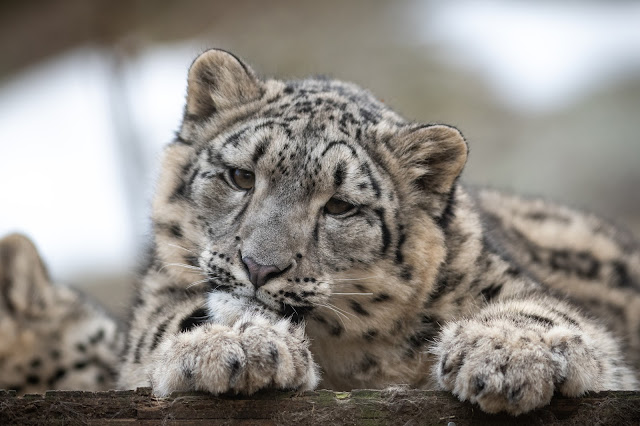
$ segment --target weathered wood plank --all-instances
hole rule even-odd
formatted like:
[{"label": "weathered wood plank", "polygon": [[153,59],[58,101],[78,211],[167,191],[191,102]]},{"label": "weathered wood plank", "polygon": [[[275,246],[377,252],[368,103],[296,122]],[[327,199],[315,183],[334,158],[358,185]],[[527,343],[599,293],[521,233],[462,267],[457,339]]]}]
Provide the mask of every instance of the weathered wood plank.
[{"label": "weathered wood plank", "polygon": [[549,406],[535,412],[514,418],[508,415],[487,415],[471,404],[460,402],[449,393],[403,389],[388,391],[359,390],[348,392],[319,391],[302,393],[270,391],[242,397],[228,395],[216,397],[201,393],[177,393],[168,398],[155,398],[147,388],[134,391],[115,391],[94,393],[70,391],[48,392],[44,395],[26,395],[20,398],[13,392],[0,391],[0,425],[20,424],[83,425],[191,425],[269,425],[292,424],[300,425],[317,424],[390,425],[446,425],[452,422],[457,426],[474,425],[520,425],[640,425],[640,392],[611,392],[593,393],[581,398],[554,398]]}]

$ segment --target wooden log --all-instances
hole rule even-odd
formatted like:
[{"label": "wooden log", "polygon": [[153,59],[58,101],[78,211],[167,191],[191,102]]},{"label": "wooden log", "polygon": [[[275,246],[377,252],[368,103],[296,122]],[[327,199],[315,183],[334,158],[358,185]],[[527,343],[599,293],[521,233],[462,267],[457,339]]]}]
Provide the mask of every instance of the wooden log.
[{"label": "wooden log", "polygon": [[27,395],[20,397],[11,391],[0,391],[0,425],[33,425],[40,424],[63,425],[91,425],[98,424],[121,425],[219,425],[340,424],[363,425],[434,425],[451,426],[480,425],[640,425],[640,392],[605,392],[589,394],[581,398],[555,397],[548,407],[515,418],[506,414],[491,415],[481,412],[477,406],[460,402],[450,394],[445,392],[413,390],[402,388],[391,390],[355,390],[351,392],[337,392],[325,390],[304,393],[267,391],[250,396],[213,396],[198,392],[177,393],[167,398],[155,398],[147,387],[133,391],[88,392],[68,391],[52,391],[42,395]]}]

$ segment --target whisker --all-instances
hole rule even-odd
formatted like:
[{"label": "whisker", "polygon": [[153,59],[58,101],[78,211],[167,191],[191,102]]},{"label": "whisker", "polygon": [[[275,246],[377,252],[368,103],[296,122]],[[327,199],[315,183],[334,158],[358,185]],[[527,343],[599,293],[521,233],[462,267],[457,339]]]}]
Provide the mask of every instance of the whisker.
[{"label": "whisker", "polygon": [[346,326],[342,318],[344,316],[346,319],[350,319],[343,314],[336,310],[330,306],[318,303],[315,303],[315,305],[328,309],[332,311],[337,314],[337,317],[345,328],[346,328]]},{"label": "whisker", "polygon": [[372,277],[353,278],[333,278],[332,281],[357,281],[373,279],[378,279],[382,277],[378,276],[370,276]]},{"label": "whisker", "polygon": [[210,278],[205,278],[205,279],[194,282],[188,285],[186,288],[190,288],[197,285],[202,283],[209,282],[210,280]]},{"label": "whisker", "polygon": [[358,317],[356,315],[349,312],[340,308],[339,308],[335,305],[327,302],[327,306],[331,306],[333,308],[337,310],[345,315],[354,317],[354,318]]},{"label": "whisker", "polygon": [[197,257],[199,257],[199,254],[193,251],[181,246],[175,244],[169,243],[167,243],[167,245],[173,247],[184,250],[196,256]]},{"label": "whisker", "polygon": [[178,267],[182,267],[182,268],[194,270],[203,272],[202,268],[180,263],[167,263],[163,265],[163,266],[159,271],[159,272],[163,270],[165,268],[171,266]]}]

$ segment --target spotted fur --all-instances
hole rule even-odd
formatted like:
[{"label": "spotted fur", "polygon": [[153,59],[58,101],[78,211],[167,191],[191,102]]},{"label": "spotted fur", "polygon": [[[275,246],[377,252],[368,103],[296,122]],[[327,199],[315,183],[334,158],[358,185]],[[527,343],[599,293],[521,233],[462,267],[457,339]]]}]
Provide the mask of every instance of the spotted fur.
[{"label": "spotted fur", "polygon": [[[209,50],[196,59],[189,72],[185,115],[175,140],[166,148],[153,206],[153,242],[149,265],[137,289],[119,382],[121,387],[152,386],[158,396],[185,389],[248,393],[264,387],[308,389],[320,386],[336,389],[379,388],[401,383],[423,388],[440,387],[477,404],[485,411],[525,412],[548,403],[554,392],[574,396],[590,390],[638,388],[640,252],[637,244],[597,218],[553,204],[464,187],[457,181],[467,159],[467,144],[457,128],[441,125],[409,123],[369,93],[352,84],[321,78],[293,81],[261,79],[241,60],[222,50]],[[232,173],[237,169],[252,172],[256,183],[246,191],[234,184]],[[328,213],[327,202],[337,199],[351,207],[339,214]],[[251,279],[263,270],[263,281]]]},{"label": "spotted fur", "polygon": [[66,287],[51,284],[48,274],[34,246],[26,237],[15,234],[0,239],[0,389],[11,389],[21,393],[41,393],[50,389],[106,390],[115,388],[119,353],[122,347],[122,334],[115,321],[102,310],[76,291]]}]

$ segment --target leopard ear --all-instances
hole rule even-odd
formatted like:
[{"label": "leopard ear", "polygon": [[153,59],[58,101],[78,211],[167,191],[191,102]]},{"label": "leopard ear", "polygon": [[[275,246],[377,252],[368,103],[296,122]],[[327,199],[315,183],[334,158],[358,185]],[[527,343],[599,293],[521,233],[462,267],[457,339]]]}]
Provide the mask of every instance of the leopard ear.
[{"label": "leopard ear", "polygon": [[51,303],[53,289],[46,269],[34,244],[25,236],[18,234],[10,234],[0,240],[0,311],[3,310],[12,315],[36,314],[44,309]]},{"label": "leopard ear", "polygon": [[189,70],[187,95],[186,114],[192,118],[201,119],[209,117],[228,108],[241,105],[261,97],[263,90],[263,86],[249,66],[230,53],[220,49],[212,49],[206,51],[196,58]]},{"label": "leopard ear", "polygon": [[412,180],[418,189],[438,194],[449,194],[454,183],[462,171],[466,162],[468,153],[468,146],[460,131],[453,127],[444,125],[427,125],[411,129],[397,136],[394,145],[402,161],[406,166]]}]

